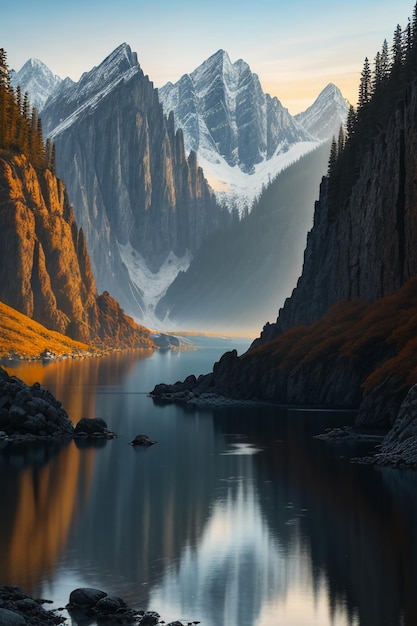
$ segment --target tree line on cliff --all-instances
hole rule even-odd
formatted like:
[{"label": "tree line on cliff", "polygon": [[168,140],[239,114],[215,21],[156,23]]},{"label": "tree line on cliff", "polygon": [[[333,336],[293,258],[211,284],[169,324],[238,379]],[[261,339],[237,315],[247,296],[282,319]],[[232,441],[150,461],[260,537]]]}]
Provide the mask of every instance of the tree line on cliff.
[{"label": "tree line on cliff", "polygon": [[328,168],[329,182],[328,194],[329,216],[334,218],[349,199],[351,190],[359,175],[360,164],[363,154],[373,138],[383,130],[397,102],[404,97],[407,86],[414,81],[417,75],[417,2],[413,10],[412,18],[408,20],[407,25],[404,29],[397,23],[390,46],[385,38],[380,51],[375,55],[373,69],[368,57],[365,58],[359,84],[357,109],[351,104],[349,108],[344,132],[340,133],[338,139],[334,138],[331,145]]},{"label": "tree line on cliff", "polygon": [[55,174],[55,147],[52,141],[48,139],[44,142],[43,137],[42,122],[35,107],[30,105],[28,93],[22,94],[19,86],[14,90],[11,84],[6,51],[0,47],[0,149],[6,150],[16,153],[25,153],[33,166],[37,168],[48,168]]}]

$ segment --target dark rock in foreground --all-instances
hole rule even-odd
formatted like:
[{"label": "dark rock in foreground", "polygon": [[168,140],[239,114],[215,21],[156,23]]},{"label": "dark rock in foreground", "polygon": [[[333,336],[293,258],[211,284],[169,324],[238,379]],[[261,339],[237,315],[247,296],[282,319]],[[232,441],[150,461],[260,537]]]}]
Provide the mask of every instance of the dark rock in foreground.
[{"label": "dark rock in foreground", "polygon": [[40,437],[63,438],[71,438],[74,433],[74,427],[62,405],[50,392],[42,388],[38,382],[29,386],[15,376],[9,376],[6,371],[0,368],[0,435],[3,439],[26,440],[36,439]]},{"label": "dark rock in foreground", "polygon": [[45,610],[42,605],[49,601],[41,599],[34,599],[25,594],[18,586],[2,585],[0,588],[0,624],[3,626],[44,626],[60,624],[65,621],[65,618],[52,611]]},{"label": "dark rock in foreground", "polygon": [[78,441],[103,440],[114,438],[119,436],[108,429],[106,422],[100,418],[82,418],[77,424],[75,429],[61,403],[47,390],[42,388],[38,382],[29,386],[17,377],[8,375],[6,371],[0,367],[0,441],[4,446],[8,442],[21,442],[57,439],[67,440],[74,439]]},{"label": "dark rock in foreground", "polygon": [[390,431],[387,433],[377,451],[374,455],[363,459],[356,459],[357,462],[361,462],[393,467],[398,467],[404,469],[417,469],[417,385],[414,385],[409,391],[401,406],[394,424]]},{"label": "dark rock in foreground", "polygon": [[[66,608],[76,623],[89,623],[93,621],[110,626],[117,624],[128,624],[144,626],[154,626],[159,623],[163,623],[158,612],[152,611],[137,610],[127,605],[123,599],[116,596],[111,596],[101,590],[93,588],[79,588],[72,591]],[[45,626],[61,624],[67,620],[53,610],[45,610],[42,605],[51,601],[42,599],[33,599],[22,591],[19,586],[4,585],[0,587],[0,626]],[[182,621],[176,621],[166,626],[183,626]],[[193,624],[199,624],[196,620]]]}]

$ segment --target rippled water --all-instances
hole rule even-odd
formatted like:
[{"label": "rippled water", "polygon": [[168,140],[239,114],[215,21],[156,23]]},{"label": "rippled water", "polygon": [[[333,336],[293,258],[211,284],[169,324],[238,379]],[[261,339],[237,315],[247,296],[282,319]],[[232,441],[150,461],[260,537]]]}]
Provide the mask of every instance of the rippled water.
[{"label": "rippled water", "polygon": [[[28,593],[53,599],[55,608],[65,604],[72,588],[89,585],[120,596],[135,607],[157,610],[166,622],[199,620],[203,626],[227,625],[238,626],[324,626],[417,624],[416,522],[417,474],[351,464],[348,458],[362,449],[330,445],[312,438],[328,426],[352,423],[354,414],[300,410],[270,406],[200,409],[155,405],[147,394],[157,382],[174,382],[191,373],[206,373],[229,345],[225,340],[213,341],[201,349],[182,352],[118,354],[108,358],[21,367],[16,373],[30,383],[39,380],[61,400],[74,423],[83,416],[104,418],[120,438],[95,446],[43,444],[2,449],[0,456],[0,583],[20,584]],[[127,443],[142,432],[159,442],[149,449],[135,449]],[[234,342],[241,351],[247,346]]]}]

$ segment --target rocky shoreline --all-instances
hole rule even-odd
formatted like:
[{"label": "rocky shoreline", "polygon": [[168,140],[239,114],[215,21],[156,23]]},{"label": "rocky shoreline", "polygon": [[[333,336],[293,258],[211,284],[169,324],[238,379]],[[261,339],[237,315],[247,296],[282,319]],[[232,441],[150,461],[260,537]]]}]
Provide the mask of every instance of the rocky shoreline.
[{"label": "rocky shoreline", "polygon": [[[130,607],[121,597],[110,595],[101,590],[93,588],[79,588],[72,591],[67,606],[54,610],[47,610],[42,606],[52,601],[43,599],[35,599],[23,592],[20,587],[9,585],[0,585],[0,625],[5,626],[45,626],[62,624],[68,621],[60,612],[66,610],[76,623],[86,623],[91,624],[95,622],[100,625],[113,626],[117,624],[136,626],[154,626],[165,623],[157,612],[153,611],[138,610]],[[183,622],[175,621],[165,626],[183,626]],[[189,622],[196,626],[199,621]]]},{"label": "rocky shoreline", "polygon": [[30,386],[15,376],[11,376],[0,366],[0,443],[34,441],[45,439],[63,440],[92,438],[110,439],[118,436],[109,430],[105,421],[99,418],[89,419],[84,417],[74,426],[62,405],[49,391],[45,389],[37,382]]},{"label": "rocky shoreline", "polygon": [[[352,459],[353,462],[371,464],[403,469],[417,470],[417,385],[414,385],[408,392],[398,411],[397,416],[391,429],[377,432],[373,429],[349,427],[333,429],[315,437],[324,441],[334,443],[342,441],[375,441],[375,453],[366,457]],[[260,405],[257,400],[235,398],[224,395],[216,388],[216,370],[220,364],[215,364],[213,372],[206,375],[202,375],[197,378],[193,375],[189,376],[183,381],[179,381],[172,385],[162,383],[156,385],[150,395],[156,403],[174,403],[192,406]],[[224,355],[223,360],[229,356]]]}]

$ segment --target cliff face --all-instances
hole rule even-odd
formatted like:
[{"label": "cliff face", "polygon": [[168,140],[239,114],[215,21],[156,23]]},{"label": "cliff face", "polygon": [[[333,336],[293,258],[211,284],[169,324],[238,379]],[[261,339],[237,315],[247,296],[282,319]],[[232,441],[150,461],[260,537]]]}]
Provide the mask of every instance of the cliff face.
[{"label": "cliff face", "polygon": [[44,128],[57,145],[57,172],[66,182],[78,223],[84,230],[98,287],[110,290],[126,308],[139,317],[144,314],[147,302],[145,270],[156,274],[170,255],[180,260],[196,250],[204,239],[229,217],[218,207],[198,165],[195,154],[185,155],[182,132],[175,132],[173,116],[165,117],[155,88],[139,67],[136,56],[127,45],[122,45],[99,66],[84,74],[79,83],[62,85],[53,98],[49,100],[42,113]]},{"label": "cliff face", "polygon": [[67,196],[64,184],[47,169],[40,172],[34,169],[25,156],[10,156],[3,154],[0,159],[0,300],[47,327],[86,343],[103,344],[114,346],[150,345],[147,330],[135,325],[125,316],[116,301],[107,294],[98,297],[87,251],[83,231],[78,229]]},{"label": "cliff face", "polygon": [[[192,394],[206,389],[232,396],[272,400],[282,402],[359,408],[358,423],[388,425],[392,423],[408,390],[417,379],[417,83],[413,82],[406,87],[386,118],[359,145],[353,170],[345,172],[354,182],[344,195],[344,201],[336,204],[331,194],[332,177],[323,179],[319,200],[316,204],[313,228],[308,236],[302,275],[291,297],[287,299],[275,324],[267,324],[248,352],[240,357],[232,353],[224,356],[209,376],[192,387]],[[343,176],[338,183],[344,184]]]},{"label": "cliff face", "polygon": [[328,191],[328,180],[324,179],[321,188],[320,198],[315,207],[314,226],[308,237],[304,261],[303,272],[291,297],[280,312],[276,330],[281,331],[298,324],[311,322],[321,316],[331,304],[343,298],[350,299],[358,297],[373,302],[383,296],[394,293],[417,272],[417,188],[416,184],[417,162],[417,85],[412,85],[407,90],[404,99],[398,102],[387,124],[371,142],[361,161],[359,175],[346,204],[340,207],[336,215],[329,214]]}]

